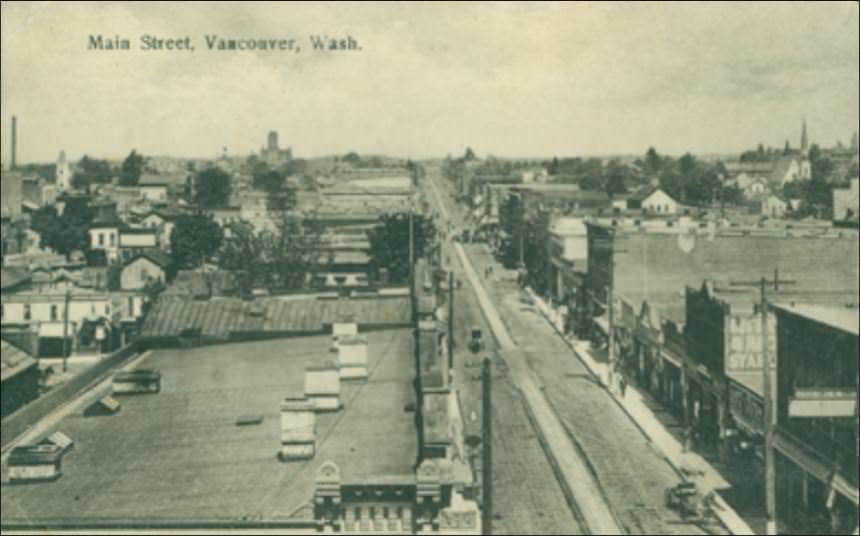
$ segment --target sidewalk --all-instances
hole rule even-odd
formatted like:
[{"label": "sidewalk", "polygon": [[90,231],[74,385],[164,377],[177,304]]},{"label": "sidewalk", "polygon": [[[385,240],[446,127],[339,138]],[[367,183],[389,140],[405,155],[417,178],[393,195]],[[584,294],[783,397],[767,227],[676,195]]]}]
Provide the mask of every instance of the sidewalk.
[{"label": "sidewalk", "polygon": [[[730,483],[706,460],[696,453],[684,451],[681,441],[668,431],[649,407],[644,396],[635,387],[628,385],[624,398],[612,390],[607,389],[613,398],[662,453],[671,466],[686,480],[694,473],[696,483],[703,494],[713,493],[712,510],[721,521],[734,535],[751,535],[756,534],[749,526],[723,499],[717,490],[729,487]],[[609,371],[607,364],[598,362],[592,355],[589,342],[573,340],[563,334],[557,314],[538,296],[530,289],[526,289],[536,307],[591,372],[606,385]]]}]

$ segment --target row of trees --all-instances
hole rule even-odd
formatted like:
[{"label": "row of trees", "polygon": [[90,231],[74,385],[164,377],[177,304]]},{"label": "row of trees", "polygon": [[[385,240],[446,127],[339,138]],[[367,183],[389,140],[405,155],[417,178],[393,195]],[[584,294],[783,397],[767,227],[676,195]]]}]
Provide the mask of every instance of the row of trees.
[{"label": "row of trees", "polygon": [[543,293],[549,290],[549,277],[550,259],[547,245],[550,241],[549,230],[549,216],[547,212],[541,211],[529,218],[524,217],[520,197],[510,195],[500,207],[500,221],[505,235],[500,245],[500,255],[502,264],[509,269],[519,266],[521,257],[526,271],[526,282],[538,292]]},{"label": "row of trees", "polygon": [[[327,268],[333,259],[331,253],[323,254],[319,248],[321,230],[313,222],[295,215],[285,213],[273,216],[273,228],[257,232],[248,222],[233,222],[224,230],[209,216],[199,213],[179,217],[171,236],[172,254],[179,268],[198,269],[208,262],[214,262],[219,268],[232,272],[240,291],[247,294],[256,287],[278,291],[304,288],[306,276]],[[386,268],[391,282],[402,283],[409,279],[409,218],[407,213],[383,215],[379,225],[369,233],[371,268],[375,271]],[[413,220],[413,245],[415,258],[427,254],[437,235],[432,220],[422,215],[414,215]]]}]

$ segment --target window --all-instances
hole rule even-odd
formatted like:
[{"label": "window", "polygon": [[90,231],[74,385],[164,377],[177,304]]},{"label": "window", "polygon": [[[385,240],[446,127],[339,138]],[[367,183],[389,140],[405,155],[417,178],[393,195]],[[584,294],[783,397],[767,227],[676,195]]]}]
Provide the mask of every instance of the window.
[{"label": "window", "polygon": [[110,233],[109,236],[110,241],[110,245],[111,247],[115,246],[115,243],[116,237],[114,233]]},{"label": "window", "polygon": [[104,233],[98,233],[98,245],[103,247],[104,246],[105,240]]},{"label": "window", "polygon": [[105,314],[106,316],[110,315],[111,311],[111,307],[110,303],[106,303],[104,307]]},{"label": "window", "polygon": [[5,307],[4,305],[0,305],[0,320],[5,319]]},{"label": "window", "polygon": [[27,321],[31,320],[32,316],[31,307],[29,304],[25,304],[24,307],[24,320],[28,320]]},{"label": "window", "polygon": [[134,316],[134,301],[133,297],[128,297],[127,310],[127,316],[132,317]]},{"label": "window", "polygon": [[51,321],[57,321],[58,319],[58,306],[56,305],[51,305],[50,310],[50,317]]}]

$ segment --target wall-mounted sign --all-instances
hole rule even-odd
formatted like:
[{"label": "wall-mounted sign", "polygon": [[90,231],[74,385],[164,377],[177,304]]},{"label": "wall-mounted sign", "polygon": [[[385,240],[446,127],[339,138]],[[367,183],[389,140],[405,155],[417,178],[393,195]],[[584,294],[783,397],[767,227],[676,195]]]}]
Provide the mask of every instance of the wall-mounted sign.
[{"label": "wall-mounted sign", "polygon": [[[750,371],[761,370],[762,364],[761,318],[756,315],[749,316],[733,315],[727,319],[727,341],[725,366],[727,373],[731,371]],[[776,337],[776,316],[769,312],[768,323],[767,350],[770,357],[771,366],[775,366],[777,346]]]}]

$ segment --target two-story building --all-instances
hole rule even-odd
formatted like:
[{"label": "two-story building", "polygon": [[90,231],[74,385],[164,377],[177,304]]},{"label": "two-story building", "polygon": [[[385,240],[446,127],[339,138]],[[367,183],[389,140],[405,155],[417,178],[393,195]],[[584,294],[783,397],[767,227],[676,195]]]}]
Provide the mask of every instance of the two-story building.
[{"label": "two-story building", "polygon": [[673,198],[659,187],[653,186],[643,186],[634,192],[628,197],[627,204],[628,210],[641,210],[646,213],[668,215],[673,215],[678,213],[681,205]]},{"label": "two-story building", "polygon": [[860,317],[856,308],[780,303],[773,307],[777,320],[777,381],[775,385],[777,426],[775,445],[777,453],[777,488],[778,511],[790,518],[794,515],[807,519],[819,518],[827,521],[826,526],[810,527],[834,534],[848,534],[857,529],[858,508],[858,346]]},{"label": "two-story building", "polygon": [[82,288],[70,282],[58,285],[2,294],[0,306],[0,322],[4,331],[8,329],[27,330],[35,332],[39,341],[37,355],[62,355],[64,340],[73,353],[76,349],[108,350],[123,343],[134,330],[143,312],[143,297],[140,293],[131,291],[106,291]]},{"label": "two-story building", "polygon": [[[582,218],[574,217],[560,217],[550,226],[550,242],[549,246],[550,270],[550,293],[553,299],[562,305],[564,312],[581,311],[582,307],[577,307],[577,303],[584,299],[583,292],[587,262],[588,247],[587,240],[587,229]],[[582,323],[583,319],[574,317],[567,314],[563,324],[566,330],[574,330],[577,324]]]}]

